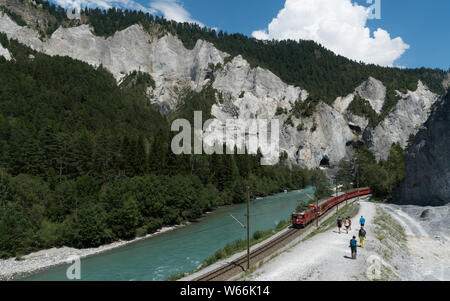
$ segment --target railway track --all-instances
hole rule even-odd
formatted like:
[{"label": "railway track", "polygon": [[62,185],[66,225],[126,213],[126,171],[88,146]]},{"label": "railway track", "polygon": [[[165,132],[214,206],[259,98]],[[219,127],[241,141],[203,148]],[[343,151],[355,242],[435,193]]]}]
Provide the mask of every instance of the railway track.
[{"label": "railway track", "polygon": [[[290,229],[278,237],[261,246],[254,250],[250,254],[250,265],[254,264],[267,256],[277,250],[291,242],[295,238],[305,231],[306,227],[305,229]],[[194,281],[215,281],[226,280],[235,275],[241,272],[245,271],[247,264],[247,255],[244,255],[236,260],[229,263],[206,274],[194,279]]]},{"label": "railway track", "polygon": [[[265,244],[250,252],[250,266],[254,265],[261,260],[287,245],[315,225],[314,221],[302,229],[290,229],[281,235]],[[225,265],[194,279],[194,281],[225,281],[238,274],[245,271],[247,266],[247,253],[237,259]],[[319,216],[319,221],[330,214],[331,210],[320,217]],[[355,201],[356,198],[352,199],[348,201]]]}]

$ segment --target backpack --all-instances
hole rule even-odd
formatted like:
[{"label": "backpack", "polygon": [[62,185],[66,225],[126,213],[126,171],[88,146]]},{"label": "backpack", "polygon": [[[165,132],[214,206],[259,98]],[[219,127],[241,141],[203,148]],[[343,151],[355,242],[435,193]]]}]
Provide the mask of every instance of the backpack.
[{"label": "backpack", "polygon": [[353,238],[350,242],[350,247],[356,247],[356,240],[354,239]]},{"label": "backpack", "polygon": [[359,234],[360,237],[365,237],[366,235],[366,231],[364,229],[360,229]]}]

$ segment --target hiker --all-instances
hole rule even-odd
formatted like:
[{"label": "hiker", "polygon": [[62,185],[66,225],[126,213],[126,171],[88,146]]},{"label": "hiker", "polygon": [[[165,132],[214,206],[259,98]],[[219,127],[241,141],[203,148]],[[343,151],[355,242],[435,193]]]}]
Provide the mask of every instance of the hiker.
[{"label": "hiker", "polygon": [[350,217],[348,217],[349,223],[349,229],[351,232],[352,219],[351,221]]},{"label": "hiker", "polygon": [[337,221],[337,225],[339,233],[339,234],[341,233],[342,221],[341,217],[338,217]]},{"label": "hiker", "polygon": [[366,235],[366,232],[362,226],[360,230],[359,229],[359,234],[360,244],[362,248],[364,248],[364,244]]},{"label": "hiker", "polygon": [[361,215],[360,222],[361,227],[364,227],[365,223],[365,218],[362,216]]},{"label": "hiker", "polygon": [[347,234],[348,234],[350,226],[350,222],[351,223],[349,218],[347,217],[344,223],[344,225],[346,229]]},{"label": "hiker", "polygon": [[356,259],[357,251],[357,243],[356,238],[354,235],[351,241],[350,239],[350,241],[351,255],[352,259]]}]

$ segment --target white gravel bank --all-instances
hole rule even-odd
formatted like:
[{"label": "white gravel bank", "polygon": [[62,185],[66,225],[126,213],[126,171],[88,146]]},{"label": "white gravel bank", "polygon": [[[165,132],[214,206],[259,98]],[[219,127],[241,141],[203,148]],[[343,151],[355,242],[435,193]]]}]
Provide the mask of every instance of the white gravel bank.
[{"label": "white gravel bank", "polygon": [[[368,280],[449,280],[450,274],[450,250],[447,237],[443,238],[442,229],[438,238],[431,234],[428,228],[423,226],[424,221],[420,221],[411,212],[421,212],[426,208],[418,207],[414,210],[410,208],[402,208],[392,205],[378,204],[362,201],[359,214],[353,219],[353,230],[348,234],[338,234],[336,227],[319,234],[293,247],[266,263],[244,279],[260,281],[291,281],[308,280],[331,281]],[[356,260],[349,259],[350,255],[349,241],[353,235],[357,236],[359,228],[359,218],[362,214],[366,219],[366,226],[367,236],[365,249],[358,248],[358,255]],[[442,219],[441,225],[448,221],[449,206],[432,210],[440,213],[433,214]],[[391,217],[389,223],[374,225],[377,216]],[[437,223],[431,216],[428,224]],[[404,234],[395,229],[404,228]],[[406,241],[399,239],[403,235]],[[398,237],[395,231],[399,232]]]},{"label": "white gravel bank", "polygon": [[80,259],[105,252],[147,239],[182,226],[174,226],[172,227],[165,227],[152,234],[129,241],[121,241],[95,248],[87,249],[78,249],[63,247],[58,249],[54,248],[46,250],[42,250],[25,256],[19,261],[14,258],[12,258],[5,260],[0,259],[0,280],[13,280],[21,278],[52,267],[67,263],[68,260],[74,256],[78,256]]}]

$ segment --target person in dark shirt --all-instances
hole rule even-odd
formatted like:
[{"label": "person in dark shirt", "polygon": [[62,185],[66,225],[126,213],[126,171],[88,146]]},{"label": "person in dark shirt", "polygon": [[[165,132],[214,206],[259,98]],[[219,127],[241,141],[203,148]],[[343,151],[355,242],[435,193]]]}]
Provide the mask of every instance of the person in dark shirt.
[{"label": "person in dark shirt", "polygon": [[339,234],[341,233],[342,223],[342,219],[340,216],[337,220],[337,225],[339,233]]},{"label": "person in dark shirt", "polygon": [[366,236],[366,232],[362,226],[360,230],[359,229],[359,234],[360,244],[363,249],[364,247],[364,245]]}]

